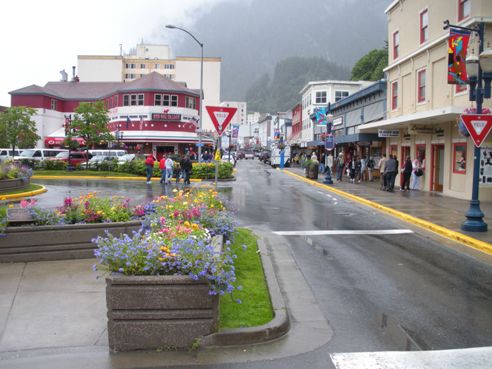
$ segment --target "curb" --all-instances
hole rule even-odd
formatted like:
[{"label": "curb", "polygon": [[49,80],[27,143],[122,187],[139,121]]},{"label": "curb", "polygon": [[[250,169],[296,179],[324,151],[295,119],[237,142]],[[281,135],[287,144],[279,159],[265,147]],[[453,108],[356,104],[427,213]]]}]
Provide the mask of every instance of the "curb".
[{"label": "curb", "polygon": [[[32,178],[37,179],[88,179],[107,180],[105,179],[114,180],[129,180],[142,181],[146,181],[146,177],[124,177],[106,176],[108,177],[102,176],[57,176],[37,175],[33,175]],[[190,182],[202,182],[202,179],[190,179]],[[150,181],[160,181],[160,178],[153,177]]]},{"label": "curb", "polygon": [[227,329],[204,337],[201,341],[202,347],[223,346],[232,346],[256,344],[270,341],[278,338],[286,334],[290,328],[290,322],[288,312],[282,295],[280,289],[268,251],[264,242],[258,237],[257,242],[261,257],[263,268],[269,291],[274,314],[274,318],[269,322],[263,325],[255,327]]},{"label": "curb", "polygon": [[288,170],[283,172],[312,185],[319,187],[346,198],[363,204],[381,211],[430,231],[451,240],[489,255],[492,255],[492,244],[482,241],[455,231],[450,230],[444,227],[419,218],[415,217],[394,209],[384,206],[380,204],[349,193],[323,184],[316,181],[310,180]]},{"label": "curb", "polygon": [[43,186],[41,186],[41,188],[37,190],[30,191],[21,193],[6,195],[0,195],[0,200],[8,200],[21,198],[33,196],[41,194],[47,192],[47,189]]}]

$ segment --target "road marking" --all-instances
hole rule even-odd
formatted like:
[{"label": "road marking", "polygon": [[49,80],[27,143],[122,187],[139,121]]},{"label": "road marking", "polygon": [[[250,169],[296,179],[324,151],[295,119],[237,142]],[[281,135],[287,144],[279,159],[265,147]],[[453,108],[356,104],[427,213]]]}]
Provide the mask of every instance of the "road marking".
[{"label": "road marking", "polygon": [[411,230],[407,229],[390,229],[388,230],[322,230],[300,231],[274,231],[273,233],[277,235],[286,236],[305,236],[328,235],[379,235],[402,234],[408,234],[415,233]]}]

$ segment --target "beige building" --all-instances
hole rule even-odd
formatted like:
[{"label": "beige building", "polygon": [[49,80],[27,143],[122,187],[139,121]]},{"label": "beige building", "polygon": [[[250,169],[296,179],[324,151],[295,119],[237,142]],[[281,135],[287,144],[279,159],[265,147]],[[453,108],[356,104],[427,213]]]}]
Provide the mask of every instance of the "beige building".
[{"label": "beige building", "polygon": [[[82,55],[78,55],[78,75],[81,82],[129,82],[148,74],[156,72],[174,81],[186,83],[187,88],[194,89],[200,89],[200,57],[181,57],[171,58],[171,52],[168,45],[142,44],[137,45],[135,49],[128,55]],[[204,106],[218,106],[220,102],[221,57],[204,57],[203,76]],[[203,109],[203,129],[209,131],[214,130],[213,125],[205,109]]]},{"label": "beige building", "polygon": [[[389,64],[385,71],[388,85],[387,92],[387,116],[385,120],[361,126],[361,132],[376,132],[383,129],[389,131],[399,132],[399,136],[386,139],[385,150],[387,154],[397,154],[401,166],[408,155],[413,159],[420,156],[424,163],[424,174],[420,181],[420,190],[439,192],[459,198],[470,199],[472,190],[474,145],[471,139],[460,134],[458,130],[458,118],[465,108],[475,107],[475,103],[469,101],[469,87],[447,84],[448,40],[449,30],[443,30],[443,22],[448,19],[451,24],[470,27],[481,21],[489,23],[485,39],[492,43],[492,0],[398,0],[391,3],[386,10],[388,21],[388,58]],[[492,180],[482,174],[480,188],[480,200],[492,200]],[[492,134],[482,146],[482,155],[492,153]],[[471,36],[469,52],[478,53],[477,36]],[[492,107],[490,99],[484,101],[484,107]],[[399,186],[401,175],[395,181]]]}]

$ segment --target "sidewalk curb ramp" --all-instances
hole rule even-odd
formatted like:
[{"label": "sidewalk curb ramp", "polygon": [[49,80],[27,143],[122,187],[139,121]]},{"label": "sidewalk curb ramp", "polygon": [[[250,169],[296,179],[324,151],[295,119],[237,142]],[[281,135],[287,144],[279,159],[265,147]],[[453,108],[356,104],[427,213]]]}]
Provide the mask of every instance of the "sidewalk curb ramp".
[{"label": "sidewalk curb ramp", "polygon": [[274,340],[286,334],[290,328],[290,322],[288,313],[274,270],[266,245],[259,237],[257,241],[261,257],[264,272],[268,287],[274,314],[274,318],[269,322],[263,325],[255,327],[228,329],[203,337],[201,343],[203,347],[238,346],[262,343]]},{"label": "sidewalk curb ramp", "polygon": [[288,170],[284,170],[283,172],[302,181],[326,190],[346,198],[386,213],[439,235],[446,238],[487,254],[492,256],[492,244],[485,242],[430,222],[407,214],[380,204],[324,184],[317,181],[310,180]]}]

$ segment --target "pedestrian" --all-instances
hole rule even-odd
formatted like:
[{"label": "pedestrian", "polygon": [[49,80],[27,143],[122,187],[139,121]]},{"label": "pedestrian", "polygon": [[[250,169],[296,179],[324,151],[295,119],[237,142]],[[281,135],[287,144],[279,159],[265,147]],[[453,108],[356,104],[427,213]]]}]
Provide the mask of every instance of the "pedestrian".
[{"label": "pedestrian", "polygon": [[361,181],[361,160],[359,156],[355,156],[355,178],[358,182],[359,184]]},{"label": "pedestrian", "polygon": [[367,180],[367,159],[364,154],[360,160],[361,166],[361,171],[360,180],[365,181]]},{"label": "pedestrian", "polygon": [[350,182],[354,184],[356,179],[357,161],[355,156],[352,156],[352,158],[350,162],[348,167],[349,171]]},{"label": "pedestrian", "polygon": [[163,155],[159,162],[159,168],[161,171],[161,175],[160,182],[161,184],[166,183],[166,166],[165,168],[166,157],[167,156]]},{"label": "pedestrian", "polygon": [[173,176],[173,172],[174,162],[169,156],[166,158],[165,165],[165,174],[166,172],[165,179],[165,183],[170,184]]},{"label": "pedestrian", "polygon": [[390,192],[394,192],[394,187],[395,173],[397,170],[396,160],[394,158],[392,154],[390,154],[385,164],[384,175],[385,177],[386,191]]},{"label": "pedestrian", "polygon": [[180,182],[180,178],[184,178],[183,164],[185,159],[183,155],[179,163],[179,170],[177,171],[176,178],[176,183],[178,183]]},{"label": "pedestrian", "polygon": [[319,170],[320,173],[324,173],[325,171],[325,165],[326,157],[325,153],[322,153],[320,157],[320,161]]},{"label": "pedestrian", "polygon": [[184,183],[185,185],[189,185],[190,183],[190,177],[192,170],[192,163],[188,155],[185,155],[184,159],[183,159],[181,164],[181,168],[183,172],[184,178]]},{"label": "pedestrian", "polygon": [[326,157],[326,162],[325,164],[326,168],[325,173],[330,173],[330,177],[332,175],[333,171],[334,157],[333,159],[332,151],[329,151],[328,155]]},{"label": "pedestrian", "polygon": [[371,157],[370,156],[367,162],[367,167],[368,179],[371,183],[373,180],[373,171],[375,166],[375,162],[373,158]]},{"label": "pedestrian", "polygon": [[410,156],[407,156],[404,165],[402,173],[403,175],[403,184],[401,188],[401,191],[410,190],[410,179],[412,172],[413,168],[412,163]]},{"label": "pedestrian", "polygon": [[337,181],[342,181],[345,164],[343,152],[340,152],[337,159],[336,163],[337,175]]},{"label": "pedestrian", "polygon": [[395,161],[396,164],[394,172],[392,179],[393,180],[392,187],[394,190],[394,185],[396,180],[397,174],[398,176],[400,165],[399,167],[399,162],[397,158],[397,155],[393,155],[393,157]]},{"label": "pedestrian", "polygon": [[380,174],[380,189],[382,190],[386,190],[387,185],[386,184],[384,172],[385,172],[385,165],[387,160],[386,155],[387,154],[383,153],[381,158],[378,163],[379,170]]},{"label": "pedestrian", "polygon": [[412,169],[411,184],[410,189],[413,190],[419,190],[420,188],[420,178],[423,176],[424,172],[423,163],[420,156],[419,155],[412,163]]},{"label": "pedestrian", "polygon": [[147,184],[151,184],[151,180],[153,173],[153,169],[155,160],[152,154],[148,154],[146,159],[145,162],[146,170],[146,174]]}]

